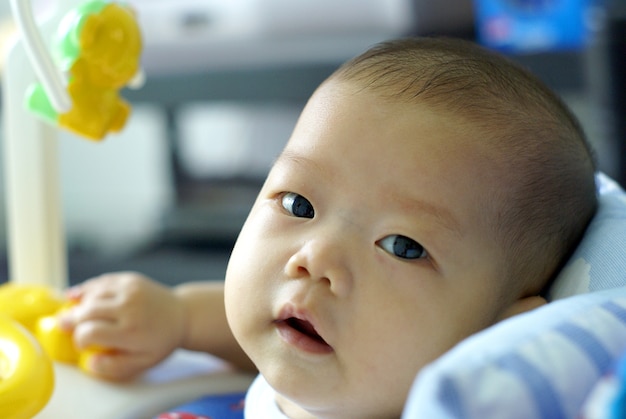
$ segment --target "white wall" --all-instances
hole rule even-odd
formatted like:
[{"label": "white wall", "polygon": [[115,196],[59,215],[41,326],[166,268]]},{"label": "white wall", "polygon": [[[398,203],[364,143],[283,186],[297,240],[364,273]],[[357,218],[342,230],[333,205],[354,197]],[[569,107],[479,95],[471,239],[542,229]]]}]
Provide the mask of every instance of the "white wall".
[{"label": "white wall", "polygon": [[157,107],[134,107],[134,111],[123,133],[110,136],[102,142],[96,143],[78,138],[70,134],[60,134],[61,181],[65,223],[69,241],[77,241],[95,247],[107,253],[125,252],[149,240],[158,229],[160,217],[173,200],[173,190],[168,160],[168,150],[162,113]]},{"label": "white wall", "polygon": [[[173,203],[173,190],[168,160],[168,150],[162,113],[158,108],[145,106],[136,107],[123,133],[109,136],[102,142],[94,142],[80,138],[68,133],[59,133],[60,177],[62,192],[64,222],[69,245],[79,244],[109,255],[121,254],[142,245],[158,232],[161,214]],[[0,170],[0,244],[6,241],[6,215],[3,170]]]}]

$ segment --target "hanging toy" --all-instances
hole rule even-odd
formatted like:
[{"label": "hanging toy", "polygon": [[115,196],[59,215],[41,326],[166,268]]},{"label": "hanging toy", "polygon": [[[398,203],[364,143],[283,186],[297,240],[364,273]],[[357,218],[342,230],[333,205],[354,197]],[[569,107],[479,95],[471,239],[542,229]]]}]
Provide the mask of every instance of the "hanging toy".
[{"label": "hanging toy", "polygon": [[100,140],[109,133],[120,131],[124,126],[130,113],[130,105],[119,96],[119,90],[125,87],[139,87],[143,82],[143,74],[140,67],[140,55],[142,47],[141,33],[133,12],[130,8],[124,5],[96,0],[87,2],[70,11],[60,23],[57,35],[58,41],[57,59],[62,70],[68,75],[67,92],[72,105],[67,112],[60,112],[55,108],[42,83],[34,85],[27,94],[26,107],[44,119],[93,140]]}]

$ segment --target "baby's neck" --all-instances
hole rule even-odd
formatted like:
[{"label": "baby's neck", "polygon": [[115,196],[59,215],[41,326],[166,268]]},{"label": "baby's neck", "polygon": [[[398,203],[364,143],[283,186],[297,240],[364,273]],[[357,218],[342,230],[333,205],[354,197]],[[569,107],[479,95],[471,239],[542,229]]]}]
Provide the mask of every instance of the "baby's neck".
[{"label": "baby's neck", "polygon": [[319,419],[314,416],[295,403],[288,399],[277,393],[275,397],[278,406],[282,413],[290,419]]},{"label": "baby's neck", "polygon": [[[290,419],[348,419],[343,415],[339,417],[331,415],[327,416],[316,416],[307,411],[292,401],[288,399],[277,393],[275,397],[276,402],[278,406],[282,413]],[[400,419],[399,415],[398,417],[392,418],[388,419]]]}]

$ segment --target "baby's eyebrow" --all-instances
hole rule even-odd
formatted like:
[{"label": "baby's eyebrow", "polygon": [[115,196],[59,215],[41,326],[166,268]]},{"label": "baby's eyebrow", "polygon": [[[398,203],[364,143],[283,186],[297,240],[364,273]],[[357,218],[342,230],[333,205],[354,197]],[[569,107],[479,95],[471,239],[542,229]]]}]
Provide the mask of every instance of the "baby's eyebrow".
[{"label": "baby's eyebrow", "polygon": [[430,203],[418,198],[392,193],[390,197],[391,202],[396,202],[404,208],[410,208],[420,214],[426,214],[431,217],[434,221],[442,227],[460,237],[462,236],[461,224],[459,222],[454,216],[451,211],[443,207]]},{"label": "baby's eyebrow", "polygon": [[277,158],[274,162],[274,165],[278,165],[282,163],[286,164],[290,163],[294,164],[298,166],[307,166],[311,167],[321,174],[329,174],[330,167],[323,167],[315,161],[292,151],[287,149],[285,149]]}]

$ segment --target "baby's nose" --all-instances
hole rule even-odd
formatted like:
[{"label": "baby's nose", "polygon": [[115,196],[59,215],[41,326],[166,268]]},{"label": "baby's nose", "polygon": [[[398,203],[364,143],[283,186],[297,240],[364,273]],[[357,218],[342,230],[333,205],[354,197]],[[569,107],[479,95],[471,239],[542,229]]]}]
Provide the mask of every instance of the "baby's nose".
[{"label": "baby's nose", "polygon": [[287,277],[291,279],[308,279],[326,282],[330,288],[331,292],[338,296],[344,297],[348,295],[352,286],[352,276],[348,258],[345,252],[344,253],[338,239],[328,239],[310,240],[306,242],[290,257],[285,266],[284,271]]}]

